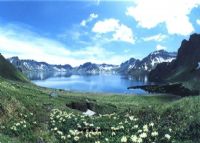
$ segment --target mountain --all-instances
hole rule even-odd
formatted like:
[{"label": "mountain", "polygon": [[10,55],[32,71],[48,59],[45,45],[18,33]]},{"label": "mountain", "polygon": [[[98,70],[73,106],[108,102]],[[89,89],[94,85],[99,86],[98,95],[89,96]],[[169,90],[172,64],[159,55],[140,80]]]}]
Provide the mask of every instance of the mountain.
[{"label": "mountain", "polygon": [[13,57],[8,59],[10,62],[11,63],[18,69],[23,72],[33,71],[38,72],[46,72],[44,71],[53,72],[71,72],[72,68],[70,65],[51,65],[47,63],[43,62],[39,62],[32,60],[21,60],[17,57]]},{"label": "mountain", "polygon": [[89,62],[87,62],[74,69],[75,74],[76,73],[83,74],[92,74],[107,73],[116,73],[116,69],[119,67],[117,65],[105,64],[96,64]]},{"label": "mountain", "polygon": [[70,65],[66,64],[67,65],[53,65],[43,62],[39,62],[32,60],[21,60],[17,57],[11,57],[13,58],[9,58],[8,61],[13,64],[16,68],[23,72],[65,72],[69,73],[86,74],[91,74],[108,73],[116,73],[116,69],[119,67],[117,65],[105,64],[96,64],[89,62],[84,63],[84,64],[74,68]]},{"label": "mountain", "polygon": [[152,81],[198,81],[200,76],[200,34],[194,34],[190,36],[189,40],[183,40],[179,49],[178,52],[177,58],[170,63],[166,63],[158,64],[158,65],[155,69],[150,72],[149,76],[149,80]]},{"label": "mountain", "polygon": [[134,75],[140,75],[147,74],[153,69],[157,66],[157,64],[164,62],[170,62],[176,58],[176,53],[174,52],[168,52],[163,50],[159,50],[151,53],[146,57],[141,60],[136,59],[132,58],[129,60],[121,64],[119,69],[119,73],[123,74]]},{"label": "mountain", "polygon": [[120,66],[118,70],[119,73],[124,74],[129,74],[131,70],[135,68],[136,66],[137,68],[140,63],[140,60],[133,58],[129,59],[128,61],[126,61],[120,65]]},{"label": "mountain", "polygon": [[20,71],[19,71],[11,64],[0,54],[0,76],[7,79],[13,80],[26,82],[28,81],[23,75]]}]

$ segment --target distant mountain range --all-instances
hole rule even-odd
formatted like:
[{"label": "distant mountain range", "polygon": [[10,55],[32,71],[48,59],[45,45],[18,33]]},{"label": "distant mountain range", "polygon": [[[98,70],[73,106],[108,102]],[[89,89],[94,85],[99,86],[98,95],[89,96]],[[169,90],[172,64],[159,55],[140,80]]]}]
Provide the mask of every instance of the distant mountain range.
[{"label": "distant mountain range", "polygon": [[170,62],[176,58],[176,53],[174,52],[169,52],[162,50],[158,51],[156,51],[151,53],[146,57],[144,59],[140,60],[133,58],[132,58],[127,61],[126,61],[118,66],[119,65],[103,64],[97,64],[89,62],[83,64],[77,67],[73,67],[69,64],[65,65],[53,65],[43,62],[39,62],[32,60],[21,60],[17,57],[13,57],[8,59],[16,68],[23,72],[35,71],[36,72],[64,72],[80,74],[89,74],[110,73],[118,73],[128,75],[137,75],[148,74],[151,70],[155,68],[157,64],[164,62]]},{"label": "distant mountain range", "polygon": [[70,65],[69,64],[65,65],[52,65],[45,62],[39,62],[32,60],[21,60],[17,57],[13,57],[8,59],[16,68],[23,72],[64,72],[82,74],[90,74],[107,73],[115,73],[116,69],[120,66],[108,64],[96,64],[88,62],[81,65],[77,67],[73,67]]},{"label": "distant mountain range", "polygon": [[55,72],[70,72],[73,68],[72,69],[71,65],[53,65],[43,62],[39,62],[32,60],[21,60],[17,57],[13,57],[8,59],[10,62],[11,63],[18,69],[23,72],[34,71],[38,71],[43,72],[47,71],[52,72],[50,71]]}]

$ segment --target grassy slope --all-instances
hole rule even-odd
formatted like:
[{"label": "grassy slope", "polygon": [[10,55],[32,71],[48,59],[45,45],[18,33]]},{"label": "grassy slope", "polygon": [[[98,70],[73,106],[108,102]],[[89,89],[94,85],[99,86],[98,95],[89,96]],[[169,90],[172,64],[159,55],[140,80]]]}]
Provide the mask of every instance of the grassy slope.
[{"label": "grassy slope", "polygon": [[[48,125],[50,110],[56,108],[68,111],[72,111],[78,114],[78,111],[66,107],[66,104],[73,102],[85,102],[86,99],[93,101],[96,105],[95,111],[102,114],[115,112],[120,113],[126,112],[127,110],[131,110],[135,114],[142,120],[155,120],[159,116],[162,120],[161,124],[166,125],[172,121],[174,125],[174,130],[177,130],[177,137],[180,140],[194,140],[198,137],[194,138],[193,135],[198,133],[199,129],[196,129],[196,126],[200,125],[200,97],[191,97],[179,99],[175,97],[167,95],[165,96],[137,96],[115,95],[108,95],[80,93],[66,92],[57,90],[59,97],[50,98],[49,95],[52,91],[51,89],[41,88],[36,86],[29,83],[23,83],[15,81],[6,80],[0,77],[0,125],[2,125],[0,129],[0,141],[7,142],[31,142],[37,140],[39,136],[49,142],[54,142],[56,138],[53,138],[51,134],[48,130]],[[20,119],[20,113],[30,113],[34,113],[34,117],[37,121],[38,125],[33,129],[32,128],[33,132],[30,138],[26,138],[10,136],[3,127],[3,125],[7,125],[14,120]],[[192,133],[191,137],[189,133]]]},{"label": "grassy slope", "polygon": [[5,78],[8,79],[19,81],[28,82],[28,81],[22,73],[20,72],[10,63],[0,54],[0,76]]}]

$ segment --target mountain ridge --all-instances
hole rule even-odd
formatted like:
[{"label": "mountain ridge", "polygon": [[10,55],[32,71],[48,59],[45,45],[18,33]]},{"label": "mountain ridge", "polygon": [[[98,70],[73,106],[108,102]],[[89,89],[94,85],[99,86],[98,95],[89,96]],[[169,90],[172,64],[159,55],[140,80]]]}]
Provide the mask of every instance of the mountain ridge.
[{"label": "mountain ridge", "polygon": [[164,50],[159,50],[151,53],[145,57],[141,60],[140,60],[133,58],[132,58],[125,62],[120,65],[121,70],[120,68],[119,72],[121,73],[131,75],[143,75],[147,74],[153,69],[157,66],[157,64],[164,62],[170,62],[175,59],[176,55],[176,52],[168,52]]},{"label": "mountain ridge", "polygon": [[152,81],[185,81],[183,82],[190,81],[195,81],[200,78],[199,77],[200,71],[198,67],[199,67],[200,61],[200,55],[199,57],[200,51],[200,34],[192,34],[189,39],[190,40],[183,40],[178,51],[177,58],[173,61],[170,63],[164,63],[158,64],[156,68],[150,72],[149,76],[149,80]]},{"label": "mountain ridge", "polygon": [[72,66],[68,64],[64,65],[52,65],[45,62],[39,62],[32,60],[21,60],[17,57],[13,57],[8,59],[16,68],[23,72],[35,71],[38,72],[65,72],[79,74],[91,74],[112,73],[117,73],[127,75],[145,75],[149,73],[152,69],[156,67],[157,64],[164,62],[169,62],[176,58],[176,53],[174,52],[169,52],[162,50],[158,50],[160,51],[155,51],[151,53],[145,57],[141,60],[136,59],[132,58],[120,64],[120,66],[116,65],[108,64],[102,63],[104,64],[97,64],[89,62],[87,62],[77,67],[72,67]]}]

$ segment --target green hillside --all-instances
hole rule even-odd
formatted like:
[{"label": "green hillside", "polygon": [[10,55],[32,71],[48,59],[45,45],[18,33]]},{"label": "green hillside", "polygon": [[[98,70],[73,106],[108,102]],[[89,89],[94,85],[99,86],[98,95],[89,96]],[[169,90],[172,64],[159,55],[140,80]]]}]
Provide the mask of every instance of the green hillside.
[{"label": "green hillside", "polygon": [[0,76],[7,79],[13,80],[26,82],[28,81],[22,73],[20,72],[11,64],[0,54]]}]

